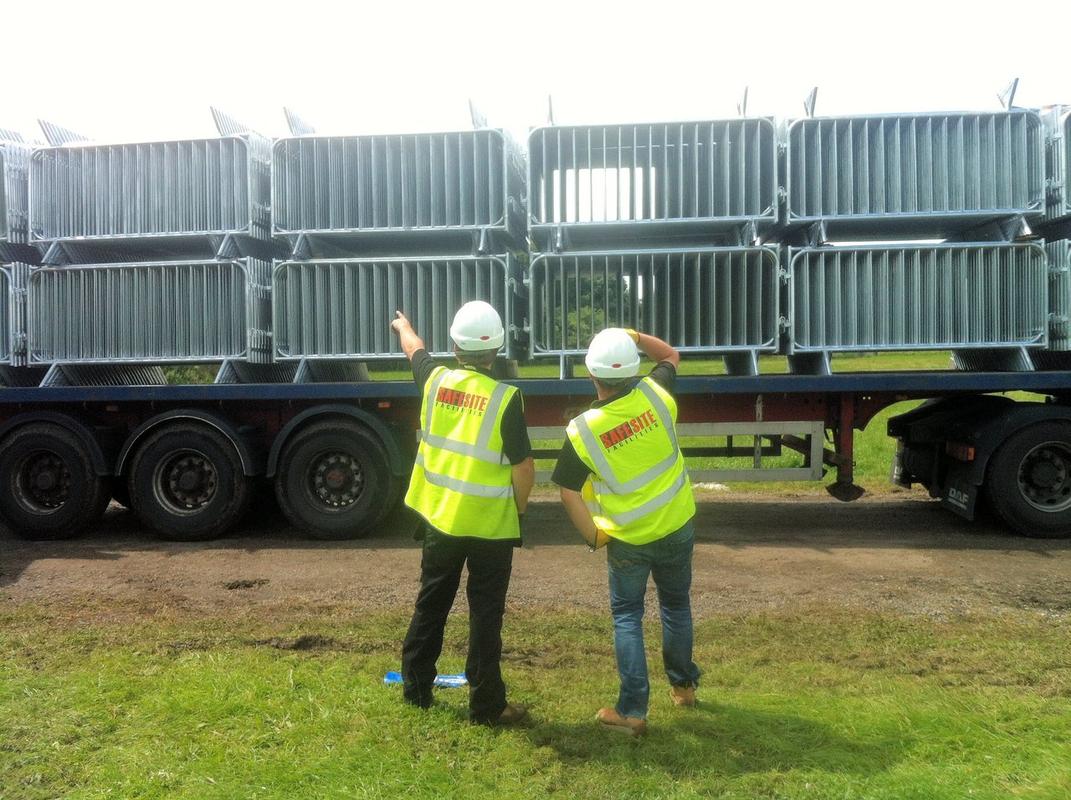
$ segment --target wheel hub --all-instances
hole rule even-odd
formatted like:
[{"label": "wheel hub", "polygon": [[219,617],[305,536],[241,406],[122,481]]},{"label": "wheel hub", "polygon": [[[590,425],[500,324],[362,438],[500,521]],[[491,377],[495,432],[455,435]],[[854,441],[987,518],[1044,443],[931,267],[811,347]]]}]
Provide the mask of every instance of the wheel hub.
[{"label": "wheel hub", "polygon": [[192,451],[187,451],[173,456],[162,463],[157,475],[157,489],[162,497],[169,505],[184,511],[192,511],[200,509],[207,505],[216,494],[218,483],[217,473],[214,465],[203,453]]},{"label": "wheel hub", "polygon": [[1031,479],[1034,484],[1039,487],[1050,488],[1058,484],[1061,479],[1061,471],[1058,466],[1050,462],[1046,461],[1034,465],[1032,470]]},{"label": "wheel hub", "polygon": [[68,499],[71,486],[71,472],[65,461],[53,452],[38,452],[30,455],[23,463],[19,473],[20,495],[25,503],[38,511],[50,511],[60,508]]},{"label": "wheel hub", "polygon": [[365,483],[363,472],[357,459],[348,453],[338,452],[330,452],[322,455],[312,465],[310,480],[313,493],[321,503],[333,508],[343,508],[355,503],[363,491]]},{"label": "wheel hub", "polygon": [[1018,480],[1020,490],[1025,500],[1035,508],[1048,512],[1061,511],[1071,506],[1071,446],[1062,442],[1048,442],[1037,446],[1027,453],[1020,465]]}]

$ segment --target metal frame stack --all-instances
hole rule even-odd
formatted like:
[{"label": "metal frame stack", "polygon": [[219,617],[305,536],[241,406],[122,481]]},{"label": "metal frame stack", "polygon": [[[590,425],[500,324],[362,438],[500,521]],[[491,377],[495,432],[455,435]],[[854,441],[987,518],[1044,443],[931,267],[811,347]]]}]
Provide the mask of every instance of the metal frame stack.
[{"label": "metal frame stack", "polygon": [[0,129],[0,373],[0,379],[5,384],[22,382],[17,375],[27,364],[26,309],[26,286],[32,265],[39,263],[39,252],[29,244],[28,205],[28,177],[31,148],[17,132]]},{"label": "metal frame stack", "polygon": [[288,113],[293,135],[276,141],[273,147],[272,198],[274,235],[287,243],[292,257],[274,264],[273,287],[276,361],[313,363],[362,362],[404,357],[390,326],[395,310],[404,310],[424,337],[431,355],[442,358],[453,353],[448,328],[458,307],[469,300],[486,300],[501,313],[507,332],[504,355],[512,360],[524,355],[522,259],[516,253],[525,248],[523,157],[507,133],[480,125],[471,131],[369,136],[323,136]]},{"label": "metal frame stack", "polygon": [[778,183],[776,128],[769,118],[742,118],[726,120],[585,126],[547,126],[533,130],[529,139],[529,230],[540,251],[590,250],[635,241],[746,245],[773,228],[777,221]]},{"label": "metal frame stack", "polygon": [[[781,235],[786,242],[806,246],[789,252],[789,324],[786,348],[793,371],[828,371],[831,352],[938,349],[955,349],[959,364],[975,364],[984,350],[986,368],[1031,369],[1029,352],[1048,345],[1048,267],[1043,247],[1012,243],[1045,215],[1043,127],[1038,113],[1013,108],[1002,112],[918,114],[809,118],[794,121],[787,127],[785,221]],[[863,240],[882,240],[882,244],[860,245]]]},{"label": "metal frame stack", "polygon": [[1031,353],[1035,367],[1042,369],[1071,369],[1071,240],[1071,106],[1054,106],[1044,110],[1042,117],[1045,127],[1046,200],[1044,221],[1037,227],[1047,242],[1046,249],[1050,263],[1050,291],[1049,295],[1050,337],[1048,350]]},{"label": "metal frame stack", "polygon": [[[760,353],[787,353],[792,372],[828,372],[832,353],[951,348],[963,368],[1015,369],[1071,367],[1071,109],[1058,105],[1041,114],[1026,109],[805,118],[778,125],[768,118],[538,127],[529,134],[528,163],[510,137],[474,115],[474,131],[326,137],[288,111],[292,135],[272,143],[214,109],[218,138],[132,144],[94,145],[68,129],[42,122],[50,147],[29,148],[17,134],[0,129],[0,378],[11,382],[15,371],[51,368],[55,382],[90,374],[93,380],[147,379],[163,364],[223,362],[218,380],[350,380],[366,376],[365,362],[403,357],[389,326],[395,308],[408,312],[435,357],[450,355],[449,323],[458,305],[476,298],[496,306],[507,326],[506,358],[558,359],[563,377],[603,326],[629,326],[654,332],[685,353],[724,357],[730,373],[755,374]],[[1049,243],[1023,241],[1028,231]]]},{"label": "metal frame stack", "polygon": [[1071,221],[1071,106],[1056,106],[1046,110],[1044,117],[1046,139],[1045,143],[1046,187],[1045,224]]},{"label": "metal frame stack", "polygon": [[0,243],[5,259],[15,260],[14,256],[19,255],[25,260],[32,260],[35,254],[30,254],[27,246],[29,239],[28,208],[28,174],[31,149],[17,133],[0,129]]},{"label": "metal frame stack", "polygon": [[270,276],[273,250],[270,235],[270,141],[213,108],[218,138],[106,145],[89,143],[70,131],[42,122],[50,146],[35,149],[30,159],[30,239],[44,250],[43,264],[27,277],[28,362],[58,371],[93,365],[95,380],[106,381],[109,367],[127,374],[131,366],[221,362],[234,357],[258,364],[271,362]]},{"label": "metal frame stack", "polygon": [[756,246],[757,237],[773,231],[777,225],[779,192],[776,127],[770,118],[582,126],[548,126],[534,129],[529,137],[528,222],[535,253],[529,269],[529,320],[533,358],[558,358],[563,376],[572,373],[571,361],[582,354],[595,331],[608,326],[636,327],[657,333],[683,352],[724,356],[731,372],[755,373],[759,352],[776,352],[779,345],[779,259],[775,249]]}]

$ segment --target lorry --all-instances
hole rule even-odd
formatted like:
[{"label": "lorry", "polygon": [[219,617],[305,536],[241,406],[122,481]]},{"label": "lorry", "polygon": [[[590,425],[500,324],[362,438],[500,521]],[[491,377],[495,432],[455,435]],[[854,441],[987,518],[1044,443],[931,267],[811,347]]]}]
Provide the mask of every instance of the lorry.
[{"label": "lorry", "polygon": [[[118,501],[163,538],[199,540],[221,536],[238,522],[266,480],[290,523],[318,539],[343,539],[369,535],[400,502],[416,450],[420,400],[414,382],[367,368],[400,357],[386,323],[402,304],[439,358],[448,358],[447,317],[464,299],[487,299],[500,308],[510,334],[500,374],[523,390],[536,458],[553,458],[567,422],[593,399],[591,383],[572,369],[591,333],[609,324],[648,329],[695,358],[724,357],[728,374],[684,375],[677,382],[680,430],[685,457],[746,459],[748,468],[692,469],[693,480],[818,480],[833,469],[829,493],[842,502],[857,499],[853,441],[880,411],[900,401],[922,401],[887,424],[898,445],[891,479],[901,486],[921,485],[947,509],[972,520],[985,504],[1016,534],[1040,537],[1071,536],[1071,363],[1066,358],[1070,205],[1063,193],[1070,116],[1061,108],[1046,115],[1010,108],[1002,112],[807,118],[780,126],[767,119],[536,128],[522,153],[498,130],[390,137],[324,137],[299,120],[293,136],[271,143],[216,111],[220,139],[138,145],[90,145],[60,126],[43,125],[50,147],[9,146],[7,163],[28,162],[28,212],[8,185],[7,231],[0,244],[8,301],[2,310],[9,333],[0,374],[0,516],[19,536],[72,537]],[[955,352],[955,370],[834,372],[830,354],[921,349]],[[163,366],[218,364],[214,383],[173,382]],[[522,377],[526,360],[558,359],[559,377]],[[784,356],[785,373],[762,373],[758,361],[769,353]],[[794,466],[767,463],[787,453],[799,454]],[[189,184],[191,164],[208,177]]]}]

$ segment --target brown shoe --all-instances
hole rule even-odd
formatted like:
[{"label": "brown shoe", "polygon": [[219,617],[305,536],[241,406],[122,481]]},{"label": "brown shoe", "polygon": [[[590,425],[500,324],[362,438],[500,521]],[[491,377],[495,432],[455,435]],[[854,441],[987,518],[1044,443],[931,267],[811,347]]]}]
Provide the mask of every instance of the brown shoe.
[{"label": "brown shoe", "polygon": [[696,690],[695,686],[670,686],[670,696],[674,704],[679,707],[693,707],[697,705]]},{"label": "brown shoe", "polygon": [[519,704],[507,704],[505,708],[496,720],[491,724],[496,725],[506,726],[515,724],[523,720],[527,717],[527,708]]},{"label": "brown shoe", "polygon": [[597,712],[596,719],[603,727],[635,737],[644,736],[647,732],[647,725],[646,720],[632,717],[625,717],[621,715],[613,708],[602,708]]}]

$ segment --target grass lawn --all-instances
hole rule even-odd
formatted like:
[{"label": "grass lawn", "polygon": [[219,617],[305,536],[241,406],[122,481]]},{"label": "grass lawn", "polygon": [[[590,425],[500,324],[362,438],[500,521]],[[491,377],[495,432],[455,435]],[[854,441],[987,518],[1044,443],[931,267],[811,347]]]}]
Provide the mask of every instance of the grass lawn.
[{"label": "grass lawn", "polygon": [[[671,708],[661,679],[654,682],[650,737],[638,742],[595,728],[593,711],[615,695],[609,618],[560,612],[507,615],[505,667],[513,699],[532,704],[532,723],[512,731],[473,727],[464,721],[465,690],[442,690],[431,712],[401,706],[399,689],[380,684],[385,670],[394,669],[405,620],[401,615],[352,617],[327,611],[314,619],[159,621],[135,625],[48,618],[37,610],[0,611],[0,799],[49,798],[511,798],[515,797],[648,798],[724,797],[747,798],[1066,798],[1071,796],[1071,670],[1067,657],[1071,620],[1027,615],[939,622],[815,609],[803,615],[707,619],[697,627],[697,660],[705,670],[701,708],[690,712]],[[441,670],[460,671],[466,634],[456,616],[450,624]],[[650,623],[647,641],[657,641],[657,624]]]}]

